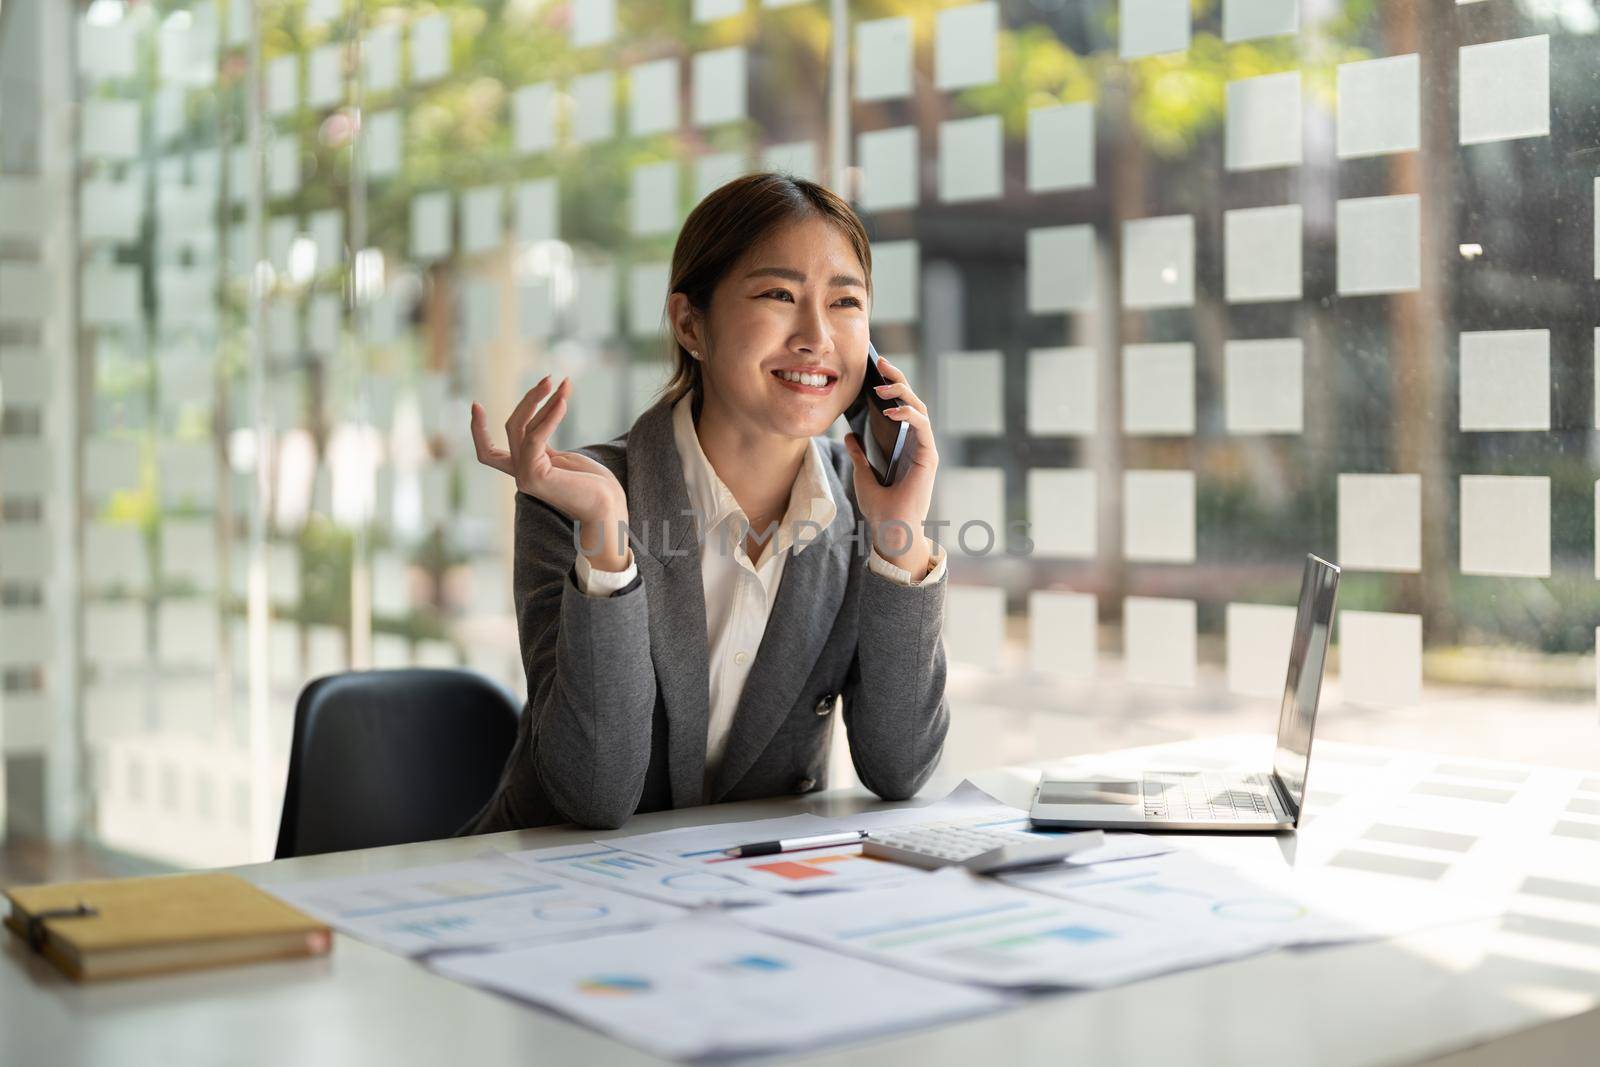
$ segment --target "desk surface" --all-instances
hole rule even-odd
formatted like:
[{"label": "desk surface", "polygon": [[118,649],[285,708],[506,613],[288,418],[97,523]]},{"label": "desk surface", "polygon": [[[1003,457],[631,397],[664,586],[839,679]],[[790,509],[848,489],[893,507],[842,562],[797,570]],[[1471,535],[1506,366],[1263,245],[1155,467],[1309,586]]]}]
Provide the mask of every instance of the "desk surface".
[{"label": "desk surface", "polygon": [[[999,1057],[1005,1062],[1151,1064],[1310,1064],[1331,1067],[1427,1062],[1470,1047],[1447,1062],[1589,1062],[1600,1043],[1600,780],[1580,772],[1454,760],[1356,746],[1321,744],[1312,770],[1308,825],[1295,838],[1183,838],[1183,845],[1238,861],[1299,865],[1324,863],[1495,894],[1509,909],[1505,919],[1430,931],[1395,940],[1301,952],[1279,951],[1102,991],[1044,996],[996,1015],[782,1060],[810,1064],[970,1065]],[[81,1063],[384,1065],[451,1062],[479,1067],[530,1062],[632,1064],[663,1062],[541,1010],[437,977],[420,966],[341,935],[330,957],[77,987],[8,938],[0,970],[0,1062],[19,1065]],[[509,852],[598,836],[572,827],[542,829],[279,861],[237,869],[260,884],[383,870],[468,858],[489,847]],[[622,833],[811,811],[830,816],[880,806],[864,793],[838,793],[658,813],[634,818]],[[1236,738],[1139,749],[1073,765],[1108,767],[1127,757],[1149,765],[1214,767],[1266,757],[1270,739]],[[1015,767],[975,776],[978,783],[1010,803],[1026,807],[1033,773]]]}]

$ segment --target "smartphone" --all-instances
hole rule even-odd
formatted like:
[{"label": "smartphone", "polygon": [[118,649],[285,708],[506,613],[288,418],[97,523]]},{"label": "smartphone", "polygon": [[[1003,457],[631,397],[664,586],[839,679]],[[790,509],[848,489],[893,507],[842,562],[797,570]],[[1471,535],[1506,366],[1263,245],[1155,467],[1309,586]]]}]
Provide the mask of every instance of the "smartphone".
[{"label": "smartphone", "polygon": [[879,355],[869,341],[867,362],[861,391],[844,414],[847,424],[862,443],[870,467],[881,485],[890,486],[896,481],[910,460],[915,441],[915,431],[908,423],[890,418],[885,412],[900,403],[898,399],[880,397],[875,390],[876,386],[888,383],[878,367]]}]

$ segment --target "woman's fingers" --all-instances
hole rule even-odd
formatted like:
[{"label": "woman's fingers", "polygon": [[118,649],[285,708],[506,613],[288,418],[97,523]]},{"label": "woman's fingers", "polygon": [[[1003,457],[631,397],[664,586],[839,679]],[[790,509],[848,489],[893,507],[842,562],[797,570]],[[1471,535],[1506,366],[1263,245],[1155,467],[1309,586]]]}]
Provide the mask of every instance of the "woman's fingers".
[{"label": "woman's fingers", "polygon": [[506,473],[511,473],[511,456],[508,450],[494,446],[489,438],[486,423],[486,414],[481,404],[474,402],[471,406],[470,429],[477,459],[480,463]]},{"label": "woman's fingers", "polygon": [[926,414],[927,409],[925,404],[911,389],[907,381],[902,380],[875,387],[877,395],[885,399],[898,397],[905,403]]},{"label": "woman's fingers", "polygon": [[908,422],[917,432],[917,454],[913,460],[936,461],[937,454],[930,421],[926,413],[910,407],[902,406],[891,410],[888,414],[898,421]]},{"label": "woman's fingers", "polygon": [[907,379],[902,371],[880,355],[877,366],[881,374],[890,382],[903,382]]},{"label": "woman's fingers", "polygon": [[514,408],[507,420],[505,426],[508,442],[513,446],[523,438],[525,429],[533,415],[538,402],[547,390],[551,376],[547,375],[530,389],[525,394]]},{"label": "woman's fingers", "polygon": [[564,379],[551,395],[550,399],[528,423],[523,432],[521,443],[530,455],[538,455],[547,451],[547,442],[564,414],[570,390],[570,379]]}]

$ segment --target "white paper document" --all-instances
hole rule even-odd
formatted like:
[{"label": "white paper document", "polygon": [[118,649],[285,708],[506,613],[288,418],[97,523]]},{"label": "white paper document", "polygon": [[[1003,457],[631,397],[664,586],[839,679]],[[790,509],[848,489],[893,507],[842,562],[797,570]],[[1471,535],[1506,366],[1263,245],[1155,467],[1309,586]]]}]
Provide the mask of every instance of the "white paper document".
[{"label": "white paper document", "polygon": [[1193,932],[1212,932],[1225,937],[1236,933],[1270,942],[1274,947],[1311,946],[1391,937],[1429,927],[1489,917],[1496,912],[1482,902],[1441,892],[1435,887],[1415,887],[1339,869],[1233,869],[1183,851],[1144,862],[1132,862],[1086,869],[1053,868],[1002,875],[1007,883],[1081,903],[1171,923]]},{"label": "white paper document", "polygon": [[858,828],[854,818],[825,819],[806,814],[784,818],[692,828],[608,840],[604,843],[647,858],[736,879],[748,887],[786,893],[806,893],[896,884],[922,874],[916,869],[863,856],[859,844],[803,850],[755,857],[731,858],[723,850],[739,845],[823,834]]},{"label": "white paper document", "polygon": [[799,1050],[968,1016],[1000,1008],[1007,1002],[998,995],[896,971],[871,963],[744,929],[715,917],[697,917],[647,930],[605,936],[573,944],[436,958],[429,966],[446,977],[535,1002],[657,1055],[682,1059]]},{"label": "white paper document", "polygon": [[808,941],[937,977],[1001,988],[1099,988],[1257,953],[1270,947],[1269,941],[1248,932],[1218,933],[1173,922],[1157,921],[1049,897],[972,875],[961,869],[947,869],[903,886],[859,894],[831,894],[799,898],[777,905],[733,914],[736,921],[788,937]]},{"label": "white paper document", "polygon": [[443,950],[570,939],[671,920],[684,914],[681,909],[533,870],[508,858],[500,857],[334,879],[262,886],[270,893],[348,934],[398,955],[417,956]]},{"label": "white paper document", "polygon": [[638,853],[628,852],[595,841],[507,854],[511,858],[537,871],[549,871],[586,884],[610,887],[645,898],[688,907],[747,905],[769,903],[782,899],[767,891],[751,887],[738,878],[713,868],[673,863]]},{"label": "white paper document", "polygon": [[830,833],[840,829],[834,822],[808,813],[787,817],[674,829],[638,835],[607,838],[601,844],[674,863],[697,866],[721,858],[725,849],[749,843]]}]

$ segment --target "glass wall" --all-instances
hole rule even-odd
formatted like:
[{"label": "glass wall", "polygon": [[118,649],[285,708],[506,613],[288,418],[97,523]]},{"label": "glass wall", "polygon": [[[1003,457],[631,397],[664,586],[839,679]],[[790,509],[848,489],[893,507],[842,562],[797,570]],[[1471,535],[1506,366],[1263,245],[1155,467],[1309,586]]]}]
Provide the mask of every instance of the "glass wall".
[{"label": "glass wall", "polygon": [[[1536,0],[1123,0],[942,3],[935,0],[392,0],[174,0],[163,2],[0,0],[0,570],[4,738],[12,825],[73,832],[182,865],[239,862],[271,855],[295,696],[310,677],[353,667],[438,664],[474,669],[524,691],[510,592],[511,483],[473,460],[467,405],[484,401],[492,427],[542,374],[572,375],[576,394],[558,444],[574,448],[625,432],[667,373],[662,310],[670,247],[689,207],[724,179],[754,168],[779,168],[828,182],[855,202],[874,237],[873,337],[931,404],[942,456],[934,534],[952,551],[946,634],[961,741],[1006,691],[1043,706],[1146,700],[1267,708],[1280,688],[1301,559],[1312,550],[1345,566],[1328,709],[1368,709],[1447,749],[1459,705],[1539,710],[1582,751],[1596,747],[1595,363],[1600,104],[1587,71],[1600,22],[1591,4]],[[1042,735],[1007,756],[1046,757]]]}]

